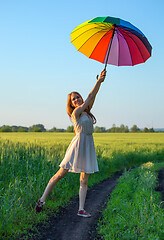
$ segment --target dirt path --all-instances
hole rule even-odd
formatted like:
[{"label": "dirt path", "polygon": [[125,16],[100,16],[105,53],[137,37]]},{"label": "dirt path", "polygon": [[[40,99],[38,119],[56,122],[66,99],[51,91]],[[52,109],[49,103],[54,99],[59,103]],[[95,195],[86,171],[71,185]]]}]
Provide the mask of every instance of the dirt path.
[{"label": "dirt path", "polygon": [[92,217],[90,218],[85,218],[77,216],[78,204],[79,201],[77,197],[71,200],[69,205],[65,208],[61,208],[59,214],[55,217],[51,216],[48,221],[47,226],[41,225],[37,226],[40,233],[40,236],[36,235],[36,232],[32,237],[32,239],[36,240],[77,240],[75,239],[82,240],[87,240],[91,239],[94,240],[97,235],[96,230],[97,223],[101,215],[102,209],[105,208],[105,205],[109,198],[110,193],[111,193],[117,184],[117,179],[121,176],[121,172],[117,172],[114,176],[105,180],[89,189],[87,195],[85,207],[86,210],[91,213]]}]

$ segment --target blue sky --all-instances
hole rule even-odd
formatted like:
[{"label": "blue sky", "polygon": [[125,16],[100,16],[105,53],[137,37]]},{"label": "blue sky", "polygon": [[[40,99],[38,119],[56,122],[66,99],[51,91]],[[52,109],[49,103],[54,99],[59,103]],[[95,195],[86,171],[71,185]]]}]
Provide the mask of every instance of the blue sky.
[{"label": "blue sky", "polygon": [[104,126],[109,129],[115,123],[118,127],[122,124],[132,127],[133,123],[140,127],[164,127],[164,75],[163,70],[164,42],[164,33],[163,29],[164,21],[163,14],[164,4],[164,0],[140,0],[136,1],[126,0],[122,1],[98,0],[91,1],[85,0],[81,1],[31,0],[0,0],[0,84],[1,88],[0,101],[0,126],[5,125],[15,125],[30,126],[34,124],[41,123],[48,129],[53,127],[62,128],[67,128],[71,123],[66,113],[67,94],[74,90],[78,91],[85,99],[96,82],[96,77],[105,65],[89,58],[77,51],[71,43],[70,34],[76,26],[88,20],[98,16],[107,16],[118,17],[130,22],[141,30],[147,37],[153,48],[151,57],[144,64],[140,64],[133,67],[120,67],[108,65],[107,70],[107,76],[97,96],[92,112],[97,117],[97,126]]}]

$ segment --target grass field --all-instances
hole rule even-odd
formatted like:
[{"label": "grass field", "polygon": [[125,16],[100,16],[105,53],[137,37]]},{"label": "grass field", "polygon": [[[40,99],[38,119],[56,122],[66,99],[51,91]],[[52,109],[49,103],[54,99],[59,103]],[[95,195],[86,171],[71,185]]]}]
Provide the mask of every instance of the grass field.
[{"label": "grass field", "polygon": [[[1,166],[0,171],[0,204],[1,208],[0,215],[0,239],[10,239],[19,236],[27,231],[27,229],[33,228],[37,222],[46,220],[48,213],[54,208],[57,212],[58,207],[68,203],[70,198],[78,194],[79,182],[79,175],[69,173],[59,183],[49,196],[45,207],[46,211],[38,215],[34,211],[35,205],[51,176],[57,171],[59,164],[63,158],[66,150],[74,134],[66,133],[0,133],[0,162]],[[113,173],[118,170],[129,168],[133,166],[139,166],[146,162],[164,162],[164,133],[138,133],[134,134],[130,133],[112,134],[107,133],[99,134],[94,134],[95,144],[100,172],[92,175],[89,180],[89,187],[108,177]],[[74,182],[73,186],[69,182]]]}]

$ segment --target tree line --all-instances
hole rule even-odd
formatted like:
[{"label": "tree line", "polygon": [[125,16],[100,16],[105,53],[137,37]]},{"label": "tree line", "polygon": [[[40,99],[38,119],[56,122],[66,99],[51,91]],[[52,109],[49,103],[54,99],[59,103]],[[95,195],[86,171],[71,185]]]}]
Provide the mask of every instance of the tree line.
[{"label": "tree line", "polygon": [[104,127],[100,127],[96,126],[94,129],[94,132],[99,133],[107,132],[108,133],[125,133],[134,132],[132,133],[141,132],[154,132],[156,131],[152,128],[149,128],[145,127],[144,129],[140,129],[137,125],[133,125],[130,129],[129,127],[124,125],[125,124],[121,124],[120,127],[119,127],[114,124],[113,124],[112,128],[107,129]]},{"label": "tree line", "polygon": [[[36,124],[29,127],[18,126],[14,126],[4,125],[0,127],[0,132],[72,132],[74,131],[74,127],[72,126],[68,126],[67,129],[58,128],[54,127],[52,129],[48,130],[45,129],[44,125],[40,124]],[[124,125],[125,124],[121,124],[120,127],[119,127],[114,124],[113,124],[111,128],[107,129],[104,127],[95,126],[94,131],[96,133],[126,133],[133,132],[131,133],[142,132],[155,132],[153,128],[149,128],[145,127],[144,129],[140,129],[137,125],[133,125],[129,130],[129,127]]]}]

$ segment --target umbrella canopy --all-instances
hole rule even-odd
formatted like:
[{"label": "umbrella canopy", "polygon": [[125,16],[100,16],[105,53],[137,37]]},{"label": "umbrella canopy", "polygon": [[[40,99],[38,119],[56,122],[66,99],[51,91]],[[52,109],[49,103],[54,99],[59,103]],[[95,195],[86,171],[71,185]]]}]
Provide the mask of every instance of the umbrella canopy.
[{"label": "umbrella canopy", "polygon": [[76,27],[71,34],[71,41],[77,49],[79,51],[85,55],[90,58],[106,64],[105,69],[107,64],[110,64],[120,66],[132,66],[144,62],[151,56],[151,52],[152,48],[150,44],[145,36],[140,30],[130,23],[121,19],[112,17],[97,17],[82,24]]}]

